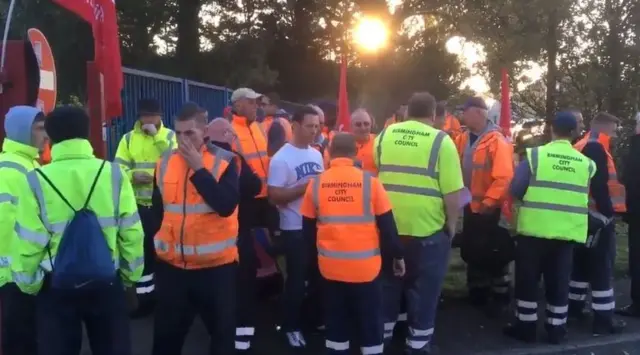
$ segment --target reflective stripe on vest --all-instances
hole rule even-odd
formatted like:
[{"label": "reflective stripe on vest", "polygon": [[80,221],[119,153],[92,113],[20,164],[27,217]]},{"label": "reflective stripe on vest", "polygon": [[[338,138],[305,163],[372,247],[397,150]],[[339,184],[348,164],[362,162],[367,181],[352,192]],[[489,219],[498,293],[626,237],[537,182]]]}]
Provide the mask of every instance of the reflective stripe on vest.
[{"label": "reflective stripe on vest", "polygon": [[[239,142],[235,145],[238,153],[244,157],[248,161],[254,159],[260,159],[268,156],[267,150],[260,150],[249,154],[245,154],[242,146]],[[267,136],[263,129],[261,125],[257,123],[255,123],[258,129],[262,135],[266,142],[267,140]],[[254,144],[255,146],[255,140],[253,135],[253,131],[249,125],[248,130]],[[253,147],[256,148],[258,147]]]},{"label": "reflective stripe on vest", "polygon": [[[588,193],[588,186],[582,186],[561,182],[541,181],[536,179],[539,163],[539,149],[537,147],[531,149],[531,167],[532,173],[529,185],[531,187],[549,188],[564,191],[583,193]],[[522,207],[545,210],[582,214],[588,213],[588,208],[579,207],[561,204],[562,203],[543,202],[523,201]],[[589,164],[589,175],[593,175],[593,165]]]},{"label": "reflective stripe on vest", "polygon": [[[381,159],[382,155],[382,150],[383,140],[386,129],[380,133],[377,153],[379,166],[378,170],[380,174],[384,172],[397,173],[401,173],[438,180],[439,176],[438,172],[436,171],[439,153],[443,139],[448,135],[444,132],[439,130],[434,140],[426,168],[418,167],[403,166],[391,164],[383,164]],[[409,186],[398,184],[383,183],[386,191],[396,192],[423,196],[442,197],[441,191],[435,189]]]},{"label": "reflective stripe on vest", "polygon": [[[375,215],[371,208],[371,179],[372,177],[370,173],[363,171],[362,197],[363,209],[363,213],[361,216],[345,215],[337,215],[325,216],[318,214],[317,221],[323,224],[358,224],[375,222]],[[351,259],[349,260],[366,259],[380,255],[380,248],[355,252],[333,251],[318,247],[318,254],[325,257],[339,259]],[[313,201],[316,208],[319,212],[319,201],[321,181],[321,176],[317,176],[313,181],[312,192]]]},{"label": "reflective stripe on vest", "polygon": [[[25,167],[18,163],[11,161],[0,161],[0,169],[4,168],[17,170],[20,173],[25,175],[29,172]],[[8,193],[0,193],[0,203],[10,203],[15,206],[18,202],[18,198]],[[2,262],[0,259],[0,267],[2,266]]]}]

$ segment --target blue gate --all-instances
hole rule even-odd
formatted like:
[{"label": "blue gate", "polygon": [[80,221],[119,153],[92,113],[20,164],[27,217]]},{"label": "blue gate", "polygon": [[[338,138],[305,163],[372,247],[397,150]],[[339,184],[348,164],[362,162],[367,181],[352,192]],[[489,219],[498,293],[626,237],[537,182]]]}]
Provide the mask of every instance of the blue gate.
[{"label": "blue gate", "polygon": [[123,135],[132,129],[137,119],[137,102],[143,98],[151,98],[156,99],[160,102],[163,112],[163,122],[168,128],[173,128],[174,118],[185,101],[192,101],[207,109],[210,116],[221,116],[233,90],[227,88],[149,72],[127,68],[123,68],[124,76],[124,88],[122,93],[123,109],[123,116],[114,119],[106,128],[107,153],[110,160],[114,157],[119,143]]}]

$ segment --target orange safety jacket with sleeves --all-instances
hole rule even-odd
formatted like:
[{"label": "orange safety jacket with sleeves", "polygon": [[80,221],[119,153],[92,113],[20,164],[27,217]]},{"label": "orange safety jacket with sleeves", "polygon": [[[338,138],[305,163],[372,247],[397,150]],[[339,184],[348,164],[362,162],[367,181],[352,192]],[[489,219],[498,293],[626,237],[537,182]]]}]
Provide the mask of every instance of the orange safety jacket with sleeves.
[{"label": "orange safety jacket with sleeves", "polygon": [[[238,211],[237,207],[232,215],[228,217],[221,217],[206,204],[189,179],[193,174],[184,159],[174,151],[165,153],[156,166],[156,183],[162,196],[164,212],[161,226],[154,239],[155,250],[158,258],[174,266],[185,269],[198,269],[218,266],[238,261],[238,253],[236,245],[239,227],[237,217]],[[234,154],[214,146],[202,147],[203,165],[218,181],[230,164],[234,164]]]},{"label": "orange safety jacket with sleeves", "polygon": [[[617,172],[614,159],[611,153],[610,146],[611,138],[606,134],[590,131],[574,145],[575,149],[582,151],[588,142],[599,142],[603,147],[607,156],[607,163],[609,179],[608,180],[608,186],[610,198],[615,212],[622,213],[626,212],[626,191],[624,186],[619,181],[617,177]],[[590,205],[589,207],[595,210],[595,202],[590,197]]]},{"label": "orange safety jacket with sleeves", "polygon": [[300,211],[305,217],[317,220],[317,236],[318,266],[323,277],[329,280],[352,283],[370,282],[378,276],[381,270],[380,239],[375,216],[390,212],[391,206],[381,183],[370,174],[354,166],[352,158],[339,158],[332,160],[330,168],[312,180],[308,186]]},{"label": "orange safety jacket with sleeves", "polygon": [[260,124],[264,132],[268,135],[270,129],[274,121],[275,120],[279,120],[278,121],[283,128],[285,133],[285,137],[286,141],[291,141],[292,137],[292,129],[291,125],[287,119],[280,117],[267,116]]},{"label": "orange safety jacket with sleeves", "polygon": [[464,184],[471,191],[472,201],[470,205],[471,211],[478,214],[482,205],[498,208],[507,196],[509,187],[514,174],[513,147],[500,132],[497,126],[489,124],[485,130],[476,140],[473,144],[469,144],[469,131],[462,133],[455,141],[460,157],[463,174]]},{"label": "orange safety jacket with sleeves", "polygon": [[51,146],[49,142],[47,140],[44,145],[43,150],[40,156],[40,164],[43,165],[49,164],[51,161]]},{"label": "orange safety jacket with sleeves", "polygon": [[457,118],[449,114],[445,117],[445,120],[444,125],[442,130],[449,134],[451,138],[455,140],[461,133],[461,126]]},{"label": "orange safety jacket with sleeves", "polygon": [[262,181],[262,187],[260,192],[255,198],[263,198],[267,196],[266,184],[270,160],[268,156],[268,144],[267,135],[259,123],[255,121],[249,122],[245,117],[234,115],[231,123],[235,133],[236,137],[232,143],[232,150],[242,156],[255,173]]},{"label": "orange safety jacket with sleeves", "polygon": [[[364,142],[357,142],[357,152],[355,157],[360,168],[370,173],[374,176],[377,176],[378,170],[375,164],[374,157],[374,144],[376,136],[374,134],[370,134],[370,136],[368,140]],[[324,161],[325,169],[329,168],[331,160],[328,149],[325,149],[324,154]]]}]

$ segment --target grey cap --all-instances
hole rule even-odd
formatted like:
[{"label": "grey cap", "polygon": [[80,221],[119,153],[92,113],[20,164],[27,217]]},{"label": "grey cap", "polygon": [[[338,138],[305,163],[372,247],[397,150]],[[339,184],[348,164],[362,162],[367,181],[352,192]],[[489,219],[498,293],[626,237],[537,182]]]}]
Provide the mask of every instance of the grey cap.
[{"label": "grey cap", "polygon": [[231,102],[233,103],[241,99],[257,99],[262,96],[262,95],[249,88],[239,88],[234,91],[231,96]]}]

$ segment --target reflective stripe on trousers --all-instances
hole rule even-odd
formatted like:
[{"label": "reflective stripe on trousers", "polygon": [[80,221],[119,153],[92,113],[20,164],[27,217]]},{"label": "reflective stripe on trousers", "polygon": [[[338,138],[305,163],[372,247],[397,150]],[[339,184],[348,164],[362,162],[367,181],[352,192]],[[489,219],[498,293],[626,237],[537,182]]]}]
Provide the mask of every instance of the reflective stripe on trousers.
[{"label": "reflective stripe on trousers", "polygon": [[[529,186],[554,189],[563,191],[567,191],[583,193],[588,193],[588,186],[582,186],[560,182],[543,181],[537,180],[537,174],[539,163],[539,150],[537,146],[531,150],[531,166],[532,174]],[[523,201],[522,207],[545,210],[580,214],[584,214],[588,213],[588,208],[565,205],[559,203],[545,202]],[[589,167],[590,177],[594,167],[590,165]]]},{"label": "reflective stripe on trousers", "polygon": [[237,327],[236,332],[235,349],[240,351],[247,350],[251,349],[251,339],[254,335],[255,331],[255,327]]},{"label": "reflective stripe on trousers", "polygon": [[[396,165],[392,164],[386,164],[382,163],[382,147],[383,139],[386,129],[380,133],[379,143],[377,149],[377,153],[379,165],[379,175],[384,172],[399,173],[431,178],[437,181],[439,173],[436,171],[438,158],[442,142],[447,135],[445,132],[439,131],[434,139],[429,158],[426,168]],[[431,188],[416,187],[399,184],[384,183],[385,191],[404,193],[414,195],[438,197],[442,197],[441,191]]]},{"label": "reflective stripe on trousers", "polygon": [[155,289],[154,278],[154,274],[152,273],[153,274],[143,275],[136,283],[136,294],[140,295],[152,293]]},{"label": "reflective stripe on trousers", "polygon": [[[362,196],[363,212],[361,216],[347,215],[332,215],[330,216],[318,214],[317,218],[318,222],[325,224],[359,224],[375,222],[375,215],[371,209],[371,179],[372,177],[370,173],[362,171],[363,175]],[[380,248],[354,252],[348,251],[334,251],[318,247],[318,254],[325,257],[340,259],[349,259],[354,260],[365,259],[380,255]],[[318,210],[320,201],[319,202],[321,179],[317,178],[313,180],[312,193],[313,202]]]}]

